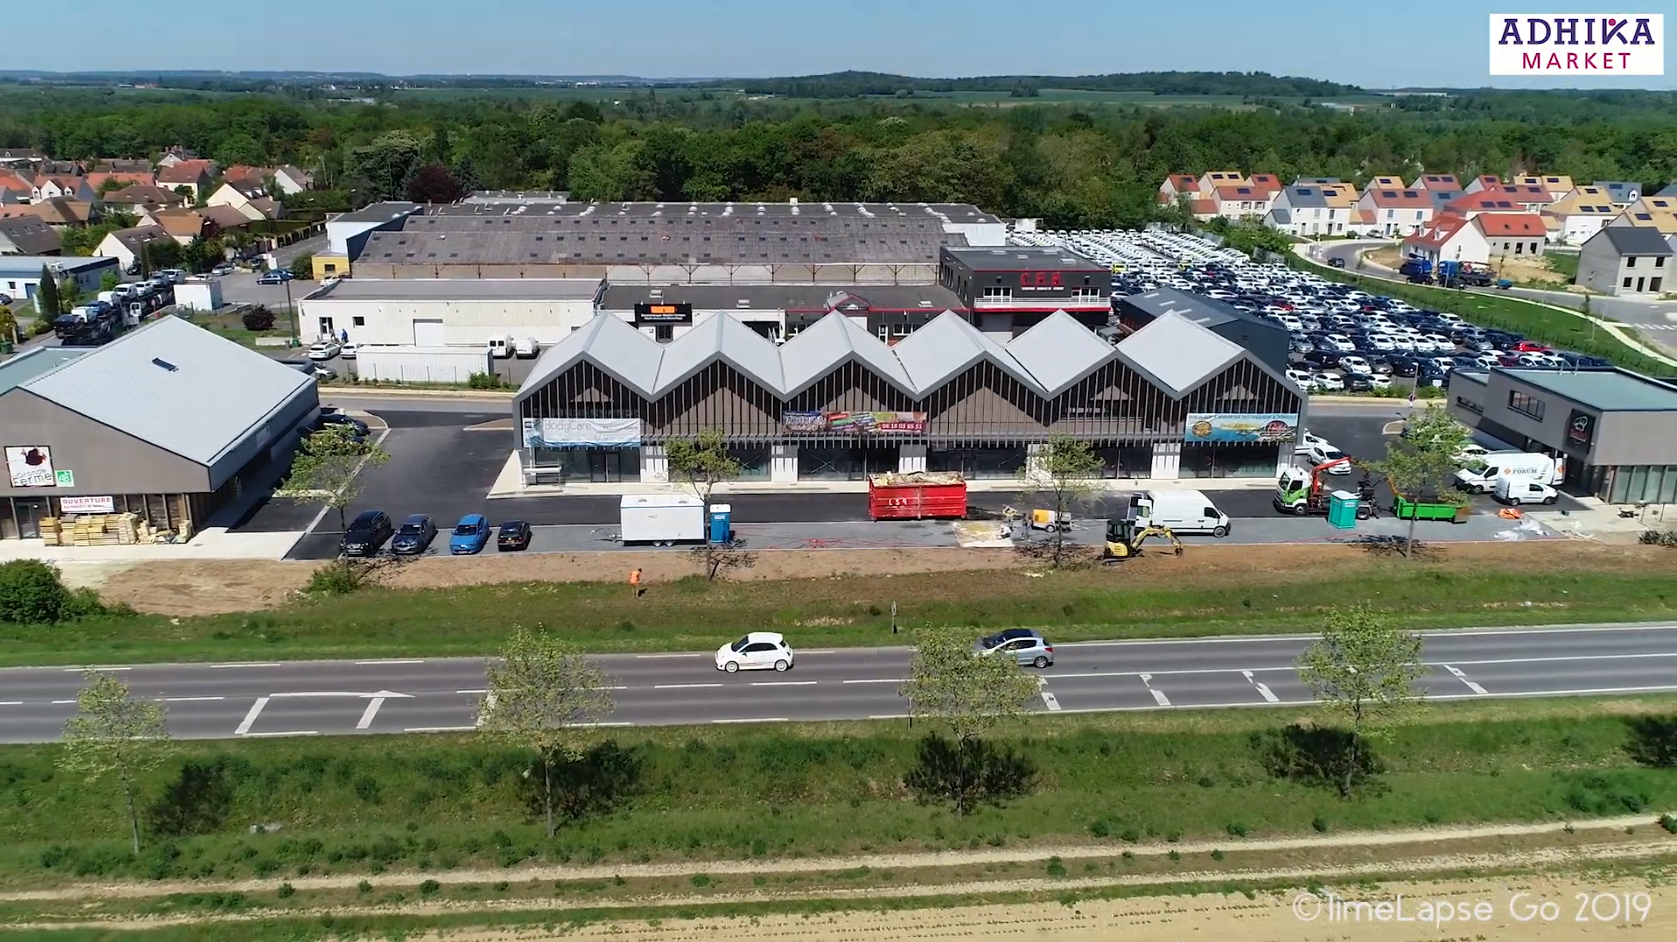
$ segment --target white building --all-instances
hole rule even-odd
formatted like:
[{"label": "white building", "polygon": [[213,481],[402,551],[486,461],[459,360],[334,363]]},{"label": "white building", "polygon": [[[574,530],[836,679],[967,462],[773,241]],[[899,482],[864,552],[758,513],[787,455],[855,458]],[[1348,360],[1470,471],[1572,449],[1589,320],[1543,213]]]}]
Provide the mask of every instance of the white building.
[{"label": "white building", "polygon": [[345,331],[361,351],[369,347],[467,348],[482,351],[492,336],[532,337],[542,347],[553,345],[592,318],[601,282],[592,279],[350,279],[327,284],[299,301],[301,331],[305,336],[322,335],[341,336]]},{"label": "white building", "polygon": [[9,256],[0,256],[0,292],[17,299],[33,299],[37,297],[43,267],[58,280],[73,278],[82,297],[92,297],[99,291],[105,272],[120,274],[116,259],[101,257],[40,256]]}]

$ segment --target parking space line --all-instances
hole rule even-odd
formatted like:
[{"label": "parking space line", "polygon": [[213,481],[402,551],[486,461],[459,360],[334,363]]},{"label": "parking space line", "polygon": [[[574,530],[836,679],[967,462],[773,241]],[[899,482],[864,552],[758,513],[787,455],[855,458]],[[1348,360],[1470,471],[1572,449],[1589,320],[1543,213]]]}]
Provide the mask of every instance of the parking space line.
[{"label": "parking space line", "polygon": [[[331,510],[331,506],[324,503],[320,510],[307,526],[304,532],[305,538],[314,534],[315,530]],[[380,447],[393,431],[387,426],[376,438],[373,444],[375,448]],[[350,478],[356,477],[363,471],[369,457],[363,457],[355,466],[350,473]]]},{"label": "parking space line", "polygon": [[262,697],[257,699],[235,731],[236,736],[248,735],[251,727],[265,707],[270,701],[270,697]]},{"label": "parking space line", "polygon": [[1486,689],[1482,686],[1466,677],[1463,671],[1451,665],[1445,664],[1444,668],[1455,677],[1463,682],[1474,694],[1483,695],[1487,693]]}]

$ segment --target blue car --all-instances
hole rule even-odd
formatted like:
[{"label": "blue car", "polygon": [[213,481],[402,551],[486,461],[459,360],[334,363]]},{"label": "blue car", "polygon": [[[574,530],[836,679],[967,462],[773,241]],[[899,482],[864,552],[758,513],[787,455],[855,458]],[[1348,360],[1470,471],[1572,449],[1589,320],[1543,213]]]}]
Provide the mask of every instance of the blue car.
[{"label": "blue car", "polygon": [[461,518],[451,534],[449,542],[450,553],[454,555],[472,555],[481,552],[486,546],[491,534],[491,528],[485,517],[479,514],[471,514]]}]

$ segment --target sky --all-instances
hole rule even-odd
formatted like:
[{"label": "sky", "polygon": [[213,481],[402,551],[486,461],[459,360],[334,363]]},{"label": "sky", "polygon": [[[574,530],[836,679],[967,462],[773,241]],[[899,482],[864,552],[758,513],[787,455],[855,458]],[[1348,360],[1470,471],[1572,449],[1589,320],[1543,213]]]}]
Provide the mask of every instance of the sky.
[{"label": "sky", "polygon": [[1670,62],[1666,76],[1624,79],[1491,79],[1487,74],[1487,13],[1665,13],[1649,0],[1632,9],[1580,1],[1552,7],[1446,0],[1350,5],[1315,2],[1055,0],[1040,7],[1018,0],[843,0],[835,2],[773,2],[769,0],[622,0],[612,3],[559,0],[285,0],[256,18],[205,13],[181,19],[178,0],[79,0],[74,16],[93,23],[154,24],[160,32],[149,39],[100,44],[96,54],[73,43],[10,43],[0,69],[106,70],[353,71],[404,74],[630,75],[649,78],[767,77],[859,70],[933,77],[1022,74],[1065,75],[1152,71],[1263,71],[1376,87],[1677,87]]}]

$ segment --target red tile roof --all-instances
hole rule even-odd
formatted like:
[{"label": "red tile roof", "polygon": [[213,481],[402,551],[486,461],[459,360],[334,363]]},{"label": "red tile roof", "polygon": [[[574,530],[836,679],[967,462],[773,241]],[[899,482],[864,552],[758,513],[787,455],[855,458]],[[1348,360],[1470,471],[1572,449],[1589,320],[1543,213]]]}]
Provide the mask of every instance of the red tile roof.
[{"label": "red tile roof", "polygon": [[1474,222],[1486,236],[1544,236],[1548,232],[1541,216],[1535,213],[1484,213],[1475,218]]},{"label": "red tile roof", "polygon": [[115,171],[113,172],[94,172],[87,174],[86,179],[90,187],[96,192],[108,181],[116,181],[125,185],[155,185],[156,178],[154,174],[147,172]]},{"label": "red tile roof", "polygon": [[1266,194],[1262,190],[1243,184],[1228,184],[1215,187],[1216,198],[1225,202],[1230,201],[1236,202],[1262,200],[1266,198]]},{"label": "red tile roof", "polygon": [[1437,218],[1426,232],[1408,237],[1402,244],[1437,248],[1445,244],[1467,224],[1467,220],[1459,216],[1446,214]]},{"label": "red tile roof", "polygon": [[210,174],[210,161],[204,160],[187,160],[162,169],[158,175],[158,181],[172,186],[194,184],[202,177]]},{"label": "red tile roof", "polygon": [[1256,188],[1261,189],[1269,193],[1279,192],[1284,186],[1276,175],[1267,173],[1252,174],[1250,185]]},{"label": "red tile roof", "polygon": [[1447,204],[1445,208],[1447,212],[1458,214],[1473,212],[1519,212],[1522,208],[1518,200],[1511,195],[1500,192],[1483,191],[1465,195]]},{"label": "red tile roof", "polygon": [[1217,214],[1217,208],[1214,200],[1210,199],[1194,199],[1192,202],[1192,212],[1197,215],[1213,215]]},{"label": "red tile roof", "polygon": [[33,186],[29,180],[14,172],[7,170],[0,170],[0,187],[16,193],[29,194],[33,193]]}]

